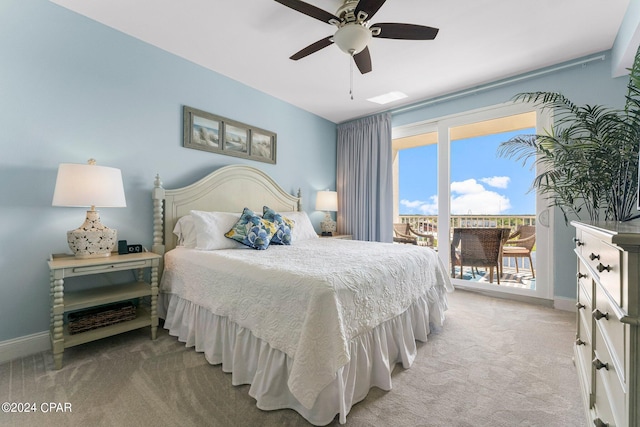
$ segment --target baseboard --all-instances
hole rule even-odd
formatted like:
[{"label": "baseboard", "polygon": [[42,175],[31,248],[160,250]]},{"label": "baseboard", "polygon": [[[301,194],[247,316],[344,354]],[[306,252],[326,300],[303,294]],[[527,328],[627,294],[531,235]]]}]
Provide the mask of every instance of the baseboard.
[{"label": "baseboard", "polygon": [[0,363],[4,363],[16,359],[51,349],[51,345],[48,331],[38,333],[0,342]]},{"label": "baseboard", "polygon": [[490,289],[480,289],[457,284],[454,288],[479,293],[488,296],[498,298],[507,299],[544,306],[565,311],[575,311],[576,300],[572,298],[562,297],[557,296],[552,300],[507,293],[495,291]]},{"label": "baseboard", "polygon": [[559,309],[557,310],[571,311],[575,311],[576,307],[576,300],[572,298],[560,297],[555,296],[557,297],[554,297],[554,308]]},{"label": "baseboard", "polygon": [[474,287],[468,287],[464,285],[456,284],[454,289],[460,289],[471,292],[475,292],[487,296],[495,298],[511,300],[516,301],[553,308],[554,301],[552,300],[511,293],[502,292],[490,289],[481,289]]}]

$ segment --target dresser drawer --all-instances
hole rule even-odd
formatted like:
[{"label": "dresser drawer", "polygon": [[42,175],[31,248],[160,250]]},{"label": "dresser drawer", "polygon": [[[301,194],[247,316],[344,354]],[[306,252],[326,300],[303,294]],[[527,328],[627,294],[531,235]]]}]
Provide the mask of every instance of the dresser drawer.
[{"label": "dresser drawer", "polygon": [[592,300],[589,292],[584,289],[592,283],[587,284],[579,281],[578,288],[578,301],[576,305],[578,316],[578,323],[577,325],[579,337],[591,343],[592,325],[593,319],[592,310],[593,312]]},{"label": "dresser drawer", "polygon": [[[602,426],[614,427],[618,425],[614,421],[612,410],[607,399],[603,398],[598,399],[598,397],[596,394],[596,401],[592,408],[592,415],[593,419],[591,423],[587,424],[590,426],[595,426],[593,425]],[[596,423],[596,419],[600,421],[599,423]]]},{"label": "dresser drawer", "polygon": [[626,423],[619,422],[624,419],[627,412],[626,404],[625,387],[621,382],[619,378],[624,376],[623,372],[618,372],[618,369],[624,369],[615,364],[613,356],[609,352],[600,328],[596,328],[595,335],[595,341],[593,366],[595,367],[595,375],[593,379],[595,387],[595,396],[594,407],[598,418],[610,425],[626,425]]},{"label": "dresser drawer", "polygon": [[620,375],[621,381],[625,382],[624,371],[626,338],[627,325],[621,323],[615,315],[612,309],[612,304],[617,304],[608,298],[606,294],[600,286],[596,285],[595,307],[592,313],[596,327],[599,331],[601,339],[596,348],[601,349],[601,346],[606,346],[608,351],[615,360],[610,361],[620,368]]},{"label": "dresser drawer", "polygon": [[597,275],[595,279],[601,283],[607,290],[614,300],[620,305],[621,303],[621,294],[622,282],[621,278],[622,260],[622,252],[616,247],[608,244],[591,235],[584,233],[582,237],[583,244],[581,253],[583,258]]},{"label": "dresser drawer", "polygon": [[578,308],[580,308],[580,304],[584,305],[586,311],[591,312],[593,308],[593,281],[589,271],[583,263],[579,263],[578,268]]},{"label": "dresser drawer", "polygon": [[591,376],[593,355],[592,350],[591,337],[579,333],[574,345],[574,350],[575,364],[582,388],[583,388],[582,393],[587,396],[591,395],[592,391],[592,380]]},{"label": "dresser drawer", "polygon": [[592,343],[592,318],[590,315],[590,313],[583,310],[578,311],[578,327],[577,338],[585,342],[590,346]]},{"label": "dresser drawer", "polygon": [[583,234],[582,230],[578,229],[576,229],[576,235],[574,239],[573,238],[575,245],[575,249],[576,253],[581,254],[582,252],[582,248],[584,244],[583,238]]}]

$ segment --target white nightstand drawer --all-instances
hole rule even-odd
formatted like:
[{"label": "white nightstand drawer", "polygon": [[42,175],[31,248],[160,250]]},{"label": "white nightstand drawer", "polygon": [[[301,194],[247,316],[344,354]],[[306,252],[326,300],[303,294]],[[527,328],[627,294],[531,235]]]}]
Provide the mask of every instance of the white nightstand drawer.
[{"label": "white nightstand drawer", "polygon": [[319,235],[320,238],[328,238],[337,239],[348,240],[352,240],[352,235],[338,234],[333,234],[335,235],[325,236]]},{"label": "white nightstand drawer", "polygon": [[143,268],[149,265],[146,261],[132,261],[130,262],[124,262],[108,264],[96,265],[92,266],[78,267],[73,268],[73,273],[102,273],[112,271],[124,270],[128,270],[136,268]]}]

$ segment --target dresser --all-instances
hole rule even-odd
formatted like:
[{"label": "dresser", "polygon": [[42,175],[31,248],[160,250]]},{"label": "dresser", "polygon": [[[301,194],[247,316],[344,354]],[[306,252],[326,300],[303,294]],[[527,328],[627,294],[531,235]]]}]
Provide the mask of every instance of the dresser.
[{"label": "dresser", "polygon": [[640,426],[640,241],[640,226],[629,223],[587,223],[575,221],[571,223],[576,228],[575,251],[577,258],[577,329],[574,347],[574,357],[587,417],[587,426]]}]

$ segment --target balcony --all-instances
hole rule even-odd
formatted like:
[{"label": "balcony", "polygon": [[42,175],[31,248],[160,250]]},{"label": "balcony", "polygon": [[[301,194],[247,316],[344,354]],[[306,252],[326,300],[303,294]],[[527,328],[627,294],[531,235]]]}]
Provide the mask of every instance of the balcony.
[{"label": "balcony", "polygon": [[[536,225],[536,215],[451,215],[449,229],[470,227],[477,228],[510,228],[513,234],[520,225]],[[502,274],[500,278],[500,285],[525,289],[535,289],[535,279],[528,258],[502,258]],[[438,223],[438,217],[426,215],[401,215],[399,220],[403,223],[409,223],[412,228],[423,233],[434,235],[435,239],[434,247],[438,247],[437,237]],[[462,273],[463,280],[489,283],[489,274],[482,269],[478,270],[465,267]],[[533,262],[533,271],[535,274],[535,255],[536,247],[534,247],[531,254]],[[459,267],[455,267],[455,277],[460,278]],[[452,236],[448,239],[451,241]]]}]

